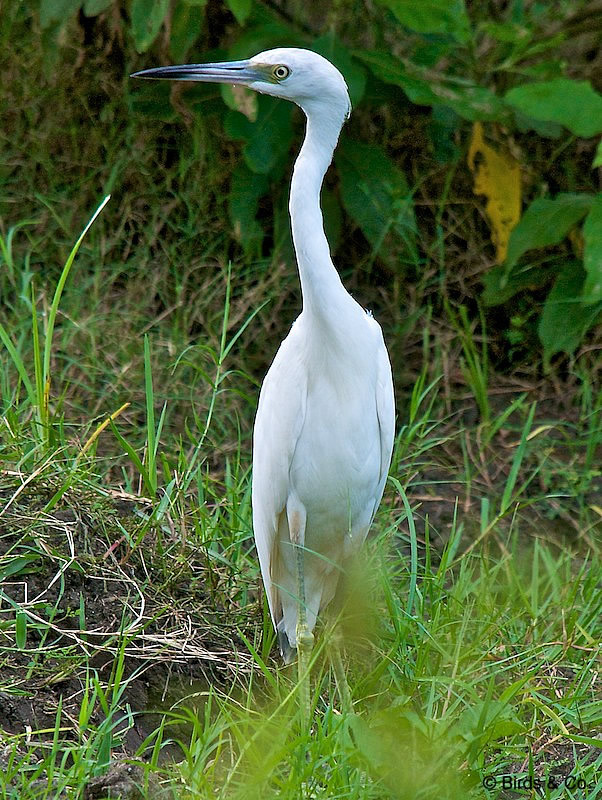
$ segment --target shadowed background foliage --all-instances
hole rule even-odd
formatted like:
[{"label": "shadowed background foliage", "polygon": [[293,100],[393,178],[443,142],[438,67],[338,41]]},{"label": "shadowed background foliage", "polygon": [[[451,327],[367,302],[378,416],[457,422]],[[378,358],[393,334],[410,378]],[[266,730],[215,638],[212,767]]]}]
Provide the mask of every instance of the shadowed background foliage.
[{"label": "shadowed background foliage", "polygon": [[[525,370],[535,377],[556,353],[553,365],[565,377],[568,353],[574,353],[599,315],[602,296],[602,251],[596,231],[602,216],[596,143],[602,128],[599,39],[600,9],[597,3],[448,3],[432,0],[417,5],[400,0],[324,4],[142,0],[122,3],[111,0],[40,0],[7,8],[2,32],[5,115],[3,127],[3,226],[34,218],[15,239],[16,252],[27,251],[34,274],[43,255],[46,272],[64,259],[55,243],[79,226],[104,192],[115,194],[104,216],[102,258],[110,277],[103,293],[123,299],[140,279],[157,316],[182,303],[182,332],[198,334],[199,292],[217,261],[229,256],[235,265],[235,289],[244,295],[267,280],[280,302],[263,316],[277,339],[286,328],[297,302],[286,206],[291,157],[303,131],[302,114],[288,105],[219,87],[134,83],[126,76],[137,68],[165,63],[244,57],[277,44],[311,47],[331,58],[346,75],[355,111],[346,129],[324,192],[324,212],[336,263],[363,302],[383,314],[398,362],[426,310],[440,325],[453,327],[458,304],[466,304],[470,325],[487,324],[492,362],[498,372]],[[3,278],[3,302],[10,302],[11,276]],[[507,233],[523,217],[506,256]],[[258,375],[266,364],[251,362]]]}]

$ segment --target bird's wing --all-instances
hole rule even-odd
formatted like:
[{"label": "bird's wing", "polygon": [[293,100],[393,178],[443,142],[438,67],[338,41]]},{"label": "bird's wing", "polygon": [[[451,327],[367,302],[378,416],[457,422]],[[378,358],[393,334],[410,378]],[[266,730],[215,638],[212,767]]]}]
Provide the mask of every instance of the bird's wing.
[{"label": "bird's wing", "polygon": [[283,524],[285,519],[285,509],[290,487],[289,472],[294,452],[304,423],[307,392],[307,380],[302,358],[301,333],[300,326],[297,321],[281,345],[262,385],[254,429],[253,454],[253,475],[252,498],[254,535],[266,593],[273,622],[277,624],[279,611],[278,589],[274,582],[277,535],[279,524]]},{"label": "bird's wing", "polygon": [[380,436],[380,449],[381,453],[380,476],[373,516],[376,512],[382,496],[387,478],[391,459],[394,440],[395,416],[394,395],[391,366],[384,341],[378,353],[376,395],[376,405]]}]

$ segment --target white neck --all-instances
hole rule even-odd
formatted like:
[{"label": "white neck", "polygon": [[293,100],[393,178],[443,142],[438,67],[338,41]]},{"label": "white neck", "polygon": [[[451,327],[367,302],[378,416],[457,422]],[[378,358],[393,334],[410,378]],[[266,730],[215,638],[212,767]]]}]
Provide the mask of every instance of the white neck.
[{"label": "white neck", "polygon": [[336,111],[327,114],[321,109],[319,114],[306,110],[307,120],[306,136],[294,168],[289,202],[293,239],[300,277],[304,308],[313,314],[324,315],[345,297],[349,297],[332,262],[328,242],[324,232],[323,219],[320,207],[320,191],[325,173],[330,164],[344,120]]}]

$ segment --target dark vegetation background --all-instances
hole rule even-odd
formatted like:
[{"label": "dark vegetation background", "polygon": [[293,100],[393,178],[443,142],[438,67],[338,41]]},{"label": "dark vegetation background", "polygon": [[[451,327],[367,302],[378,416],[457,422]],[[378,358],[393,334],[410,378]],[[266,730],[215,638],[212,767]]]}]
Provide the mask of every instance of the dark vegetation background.
[{"label": "dark vegetation background", "polygon": [[[127,78],[135,69],[172,62],[241,57],[274,45],[310,46],[330,56],[346,74],[355,108],[326,184],[323,203],[334,256],[349,289],[378,316],[386,331],[401,402],[434,342],[442,351],[448,383],[463,382],[462,335],[478,343],[486,336],[489,379],[556,393],[563,402],[572,396],[581,364],[598,370],[600,295],[585,285],[582,220],[600,187],[600,167],[592,168],[598,139],[572,133],[571,86],[557,84],[562,75],[600,90],[600,4],[567,2],[454,3],[348,2],[325,4],[135,0],[130,4],[103,0],[46,0],[8,5],[3,14],[2,231],[22,223],[12,242],[14,264],[26,259],[27,270],[2,269],[2,318],[11,327],[11,310],[33,283],[38,292],[58,275],[75,235],[106,192],[114,194],[91,238],[98,246],[92,258],[85,243],[73,281],[81,291],[83,319],[64,340],[60,355],[71,387],[67,402],[98,413],[129,395],[136,385],[127,354],[128,339],[150,331],[164,365],[190,342],[200,343],[218,334],[223,298],[218,277],[232,261],[235,323],[268,299],[253,333],[237,350],[237,363],[258,381],[300,305],[285,204],[292,161],[303,131],[302,113],[270,98],[237,98],[219,87],[138,83]],[[467,156],[474,124],[480,119],[490,146],[519,165],[523,211],[537,198],[573,197],[582,211],[538,213],[518,264],[500,267],[482,195],[476,195]],[[602,130],[601,98],[592,92],[585,101],[593,133]],[[543,105],[536,92],[512,103],[504,99],[513,87],[539,88],[552,86]],[[602,269],[602,253],[589,235],[591,284]],[[97,361],[118,364],[109,387]],[[102,318],[102,343],[93,339]]]},{"label": "dark vegetation background", "polygon": [[[329,3],[234,0],[21,0],[0,8],[0,798],[265,797],[457,798],[517,796],[501,787],[501,776],[553,779],[549,797],[600,796],[600,565],[602,414],[600,313],[602,308],[602,2],[586,1],[341,0]],[[354,109],[325,182],[322,205],[333,254],[346,286],[381,322],[392,360],[398,407],[397,437],[387,490],[363,555],[367,573],[355,575],[345,655],[354,709],[345,714],[320,654],[312,675],[316,707],[310,730],[298,725],[294,676],[279,667],[254,553],[250,508],[251,431],[260,382],[301,304],[287,209],[290,172],[305,129],[301,112],[290,104],[217,86],[133,81],[130,72],[161,64],[242,58],[282,44],[314,48],[334,61],[347,78]],[[108,193],[112,195],[71,259],[78,236]]]}]

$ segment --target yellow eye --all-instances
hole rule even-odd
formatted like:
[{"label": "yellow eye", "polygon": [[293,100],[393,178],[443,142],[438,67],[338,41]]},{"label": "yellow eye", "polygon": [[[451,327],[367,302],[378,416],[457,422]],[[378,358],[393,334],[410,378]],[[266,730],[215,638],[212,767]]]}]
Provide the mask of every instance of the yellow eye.
[{"label": "yellow eye", "polygon": [[276,65],[272,71],[273,77],[279,81],[286,79],[290,74],[290,70],[287,66],[283,65]]}]

